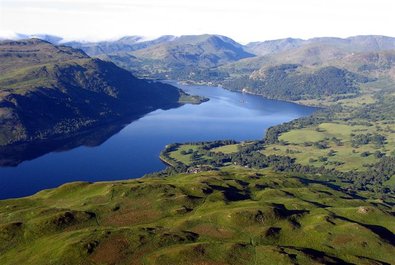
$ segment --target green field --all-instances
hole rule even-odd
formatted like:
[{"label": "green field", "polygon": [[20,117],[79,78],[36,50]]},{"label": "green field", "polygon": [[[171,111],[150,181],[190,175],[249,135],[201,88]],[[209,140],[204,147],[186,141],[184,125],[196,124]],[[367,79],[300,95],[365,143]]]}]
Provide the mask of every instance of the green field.
[{"label": "green field", "polygon": [[237,152],[240,145],[241,144],[234,144],[232,145],[227,145],[215,148],[214,147],[211,151],[219,153],[217,152],[220,152],[226,154],[236,153]]},{"label": "green field", "polygon": [[183,151],[187,152],[191,150],[196,152],[197,148],[195,145],[191,145],[187,144],[188,145],[183,145],[179,148],[170,154],[170,157],[184,164],[189,165],[191,162],[191,158],[192,154],[187,154],[182,155],[181,152]]},{"label": "green field", "polygon": [[[285,155],[296,158],[296,161],[304,165],[308,165],[332,167],[342,171],[357,170],[364,170],[364,165],[377,162],[379,160],[373,154],[376,151],[382,152],[383,154],[390,155],[395,148],[395,136],[392,132],[383,130],[386,126],[392,130],[395,128],[393,125],[384,125],[378,122],[373,126],[351,125],[336,123],[323,123],[312,127],[292,130],[281,135],[279,139],[283,143],[268,145],[262,152],[265,154]],[[369,133],[373,134],[378,133],[386,137],[386,143],[382,146],[378,147],[372,144],[361,145],[357,147],[353,147],[351,143],[352,138],[351,134],[366,134]],[[305,143],[316,143],[324,140],[327,144],[327,147],[323,149],[318,148],[313,144],[306,147]],[[322,162],[318,161],[320,157],[326,157],[328,162]],[[364,157],[360,155],[365,152],[369,152],[371,155]],[[334,138],[341,142],[341,145],[332,139]],[[333,165],[337,162],[341,162],[343,165]],[[330,150],[334,150],[332,155],[328,155]]]},{"label": "green field", "polygon": [[307,129],[294,130],[281,135],[280,140],[290,143],[298,144],[306,142],[306,141],[317,142],[321,140],[325,139],[325,135],[319,132],[318,132],[311,128],[305,128]]}]

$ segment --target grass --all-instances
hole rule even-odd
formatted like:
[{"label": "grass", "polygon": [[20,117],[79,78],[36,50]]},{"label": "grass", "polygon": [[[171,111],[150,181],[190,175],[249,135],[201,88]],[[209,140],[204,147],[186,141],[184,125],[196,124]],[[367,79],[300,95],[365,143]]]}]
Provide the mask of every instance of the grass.
[{"label": "grass", "polygon": [[240,145],[238,144],[233,144],[231,145],[227,145],[215,148],[214,148],[210,151],[217,152],[223,152],[221,153],[228,154],[235,153],[237,152]]},{"label": "grass", "polygon": [[301,144],[307,142],[317,142],[323,140],[327,138],[330,139],[334,137],[338,138],[345,141],[350,141],[352,133],[362,132],[366,133],[370,132],[374,132],[372,126],[368,126],[350,125],[338,123],[322,123],[317,126],[312,127],[308,128],[298,129],[292,130],[281,135],[279,139],[286,142],[294,144]]},{"label": "grass", "polygon": [[[29,260],[29,264],[235,264],[291,264],[296,261],[291,258],[294,253],[298,262],[305,264],[314,264],[320,260],[329,263],[335,259],[356,264],[369,264],[370,259],[391,263],[395,262],[393,256],[394,246],[372,230],[366,227],[367,224],[375,224],[394,233],[395,221],[385,204],[379,202],[371,203],[355,198],[322,184],[307,183],[292,175],[273,172],[269,169],[258,170],[229,166],[217,171],[211,171],[194,174],[182,174],[158,178],[154,177],[125,181],[93,183],[80,182],[63,185],[56,189],[43,191],[31,197],[0,201],[0,264],[17,264]],[[242,199],[230,196],[229,192],[249,194]],[[369,251],[364,245],[365,240],[369,245]],[[311,254],[308,249],[316,251]]]},{"label": "grass", "polygon": [[395,176],[392,176],[390,179],[383,183],[386,185],[390,187],[394,187],[395,185]]},{"label": "grass", "polygon": [[203,97],[195,95],[190,95],[182,93],[179,99],[179,103],[184,104],[200,104],[209,100],[208,98]]},{"label": "grass", "polygon": [[[9,91],[13,93],[23,95],[30,91],[34,91],[39,87],[51,88],[56,86],[57,82],[56,77],[56,71],[55,67],[65,67],[69,65],[84,65],[90,61],[87,59],[76,59],[62,62],[52,63],[44,63],[21,67],[14,69],[12,68],[8,71],[0,75],[0,91],[4,90]],[[45,73],[40,73],[45,67]]]},{"label": "grass", "polygon": [[[191,155],[190,150],[195,151],[199,148],[195,145],[185,144],[187,145],[182,145],[173,152],[170,153],[170,157],[184,164],[188,165],[192,162],[191,158],[192,154]],[[180,153],[184,151],[184,152],[188,152],[188,154],[182,154]]]},{"label": "grass", "polygon": [[[375,163],[379,160],[372,153],[379,151],[389,156],[395,148],[395,137],[391,130],[393,130],[393,125],[388,125],[377,122],[373,123],[373,126],[359,125],[351,125],[339,122],[335,123],[331,122],[300,129],[295,129],[282,134],[279,138],[284,144],[273,144],[266,146],[262,152],[265,154],[286,155],[295,158],[297,162],[303,165],[313,165],[318,167],[323,166],[343,171],[355,170],[362,171],[366,170],[365,165]],[[351,134],[367,134],[367,133],[384,135],[387,139],[386,142],[382,147],[378,147],[373,144],[361,145],[357,147],[353,147],[351,143]],[[313,144],[324,140],[328,147],[322,150]],[[372,155],[365,157],[360,156],[364,152],[368,152]],[[335,138],[341,142],[341,146],[332,139]],[[327,161],[320,161],[320,157],[326,157]],[[334,151],[332,155],[328,155],[330,149]],[[389,129],[384,131],[383,127]],[[340,161],[341,165],[335,163]],[[310,142],[310,145],[305,144]]]},{"label": "grass", "polygon": [[[373,154],[378,151],[389,156],[395,151],[395,125],[391,123],[387,124],[382,121],[371,122],[371,125],[349,124],[340,120],[332,122],[325,122],[299,129],[294,129],[280,135],[279,139],[281,143],[266,145],[261,152],[266,155],[272,155],[289,156],[296,159],[296,162],[303,165],[311,165],[317,167],[323,166],[327,168],[332,168],[341,171],[367,171],[367,165],[376,163],[380,160]],[[366,145],[352,146],[352,135],[365,134],[379,134],[386,137],[386,143],[382,146],[377,146],[371,143]],[[176,150],[170,153],[170,158],[189,166],[192,162],[190,151],[183,155],[181,152],[190,150],[199,152],[199,145],[181,144]],[[240,144],[232,144],[210,149],[210,151],[219,153],[230,154],[238,152]],[[321,148],[315,144],[321,142],[325,143],[327,147]],[[363,156],[363,152],[368,152],[369,156]]]},{"label": "grass", "polygon": [[313,129],[306,128],[304,129],[295,130],[288,132],[285,133],[279,137],[279,140],[289,142],[289,143],[300,144],[306,142],[306,141],[317,142],[325,139],[325,135],[321,133],[316,131]]}]

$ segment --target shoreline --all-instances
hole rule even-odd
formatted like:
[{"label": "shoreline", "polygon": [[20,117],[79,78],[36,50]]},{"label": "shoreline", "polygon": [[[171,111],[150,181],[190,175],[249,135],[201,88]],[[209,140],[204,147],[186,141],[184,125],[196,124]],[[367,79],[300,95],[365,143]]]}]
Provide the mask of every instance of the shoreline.
[{"label": "shoreline", "polygon": [[[166,166],[164,167],[169,167],[169,166],[174,168],[175,166],[175,164],[171,162],[171,161],[160,155],[157,158]],[[243,92],[228,90],[230,89],[222,88],[227,91],[234,92],[241,94]],[[58,187],[58,186],[54,187],[41,189],[43,190],[48,189],[54,189]],[[71,181],[69,182],[65,182],[59,185],[63,185],[67,183],[72,183],[76,181]],[[271,126],[267,129],[283,124],[281,123],[280,123],[273,126]],[[145,175],[143,174],[136,178],[134,179],[138,179],[143,177]],[[254,95],[253,93],[249,93],[252,95],[257,96],[264,98],[266,98],[260,95]],[[27,196],[31,196],[42,190],[40,190],[38,191],[33,193]],[[300,105],[302,104],[296,104],[304,107],[309,107],[311,106]],[[274,99],[272,100],[287,102],[287,101]],[[23,197],[15,197],[16,200],[16,198],[20,198],[27,197],[25,196],[21,196]],[[294,102],[290,102],[288,101],[288,103],[292,103],[295,104]],[[108,180],[109,182],[114,181],[112,180]],[[288,122],[295,120],[293,119],[289,121]],[[166,144],[171,144],[171,142],[170,142]],[[158,171],[156,171],[151,172],[154,173]],[[310,113],[309,115],[305,115],[307,116],[311,115]],[[176,81],[177,83],[180,81]],[[97,182],[97,181],[93,181],[93,182]],[[7,199],[3,199],[1,200],[5,200]],[[260,138],[256,139],[259,140]],[[99,181],[99,182],[103,182],[101,181]]]},{"label": "shoreline", "polygon": [[172,82],[174,86],[174,83],[182,85],[206,86],[219,87],[224,89],[228,91],[239,93],[243,93],[255,96],[263,97],[264,99],[281,101],[307,107],[322,108],[328,107],[328,105],[324,105],[321,103],[315,104],[311,104],[303,103],[299,101],[295,101],[291,100],[283,99],[268,97],[264,95],[258,93],[254,93],[250,91],[245,91],[233,90],[228,88],[221,85],[216,85],[209,82],[199,82],[180,80],[162,80],[159,82],[165,82],[165,83],[169,82],[171,84]]}]

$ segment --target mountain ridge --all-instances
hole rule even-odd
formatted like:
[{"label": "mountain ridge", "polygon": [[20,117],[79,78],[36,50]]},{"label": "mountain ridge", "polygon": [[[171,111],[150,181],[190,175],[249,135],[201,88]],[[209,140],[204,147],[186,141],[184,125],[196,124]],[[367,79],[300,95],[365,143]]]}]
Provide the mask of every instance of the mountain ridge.
[{"label": "mountain ridge", "polygon": [[15,142],[37,140],[59,135],[74,133],[110,120],[114,120],[127,116],[139,116],[158,108],[166,108],[177,105],[180,97],[180,90],[169,85],[137,79],[129,72],[109,62],[87,56],[84,52],[65,46],[56,46],[48,42],[36,39],[21,41],[6,41],[0,42],[0,57],[4,63],[0,69],[0,115],[2,119],[0,126],[0,144],[9,144]]}]

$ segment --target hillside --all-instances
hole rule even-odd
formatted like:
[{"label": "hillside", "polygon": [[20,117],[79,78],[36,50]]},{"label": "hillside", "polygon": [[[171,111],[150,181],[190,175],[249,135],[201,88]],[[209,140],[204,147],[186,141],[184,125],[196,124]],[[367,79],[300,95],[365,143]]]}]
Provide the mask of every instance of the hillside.
[{"label": "hillside", "polygon": [[0,56],[2,63],[0,67],[0,145],[30,141],[68,135],[111,121],[127,117],[137,117],[158,108],[166,108],[177,105],[180,94],[179,90],[171,86],[153,82],[149,82],[135,78],[131,73],[118,67],[112,63],[90,58],[83,51],[64,46],[56,46],[38,39],[31,39],[19,41],[0,41]]},{"label": "hillside", "polygon": [[278,53],[307,46],[329,46],[336,47],[345,52],[365,52],[369,51],[376,52],[387,50],[395,49],[395,38],[391,37],[376,35],[364,35],[360,36],[345,38],[323,37],[319,38],[313,38],[305,40],[289,38],[286,39],[272,40],[261,42],[254,42],[246,45],[247,50],[259,56]]},{"label": "hillside", "polygon": [[146,49],[140,50],[133,53],[140,58],[147,58],[153,60],[162,60],[169,64],[180,64],[188,66],[196,64],[201,67],[210,67],[219,65],[231,61],[235,61],[244,58],[253,56],[252,55],[244,51],[242,46],[231,39],[223,36],[215,35],[192,35],[188,36],[182,36],[174,39],[173,41],[162,44],[155,45]]},{"label": "hillside", "polygon": [[282,52],[298,47],[300,47],[305,41],[301,39],[287,38],[286,39],[270,40],[262,42],[252,42],[245,45],[246,50],[256,55],[261,56],[267,55],[270,54]]},{"label": "hillside", "polygon": [[328,97],[351,96],[359,93],[358,83],[365,83],[369,81],[368,78],[355,74],[346,70],[330,66],[319,68],[305,68],[300,65],[292,64],[282,64],[280,65],[264,68],[254,72],[249,76],[231,79],[222,83],[226,88],[262,95],[269,98],[291,100],[295,101],[305,99],[318,99]]},{"label": "hillside", "polygon": [[[240,78],[244,79],[248,77],[271,67],[286,64],[296,64],[313,70],[317,70],[324,67],[335,67],[373,78],[384,77],[390,77],[394,80],[393,54],[395,50],[395,42],[394,38],[382,36],[357,36],[344,39],[327,37],[323,38],[315,38],[307,40],[295,39],[290,38],[284,39],[250,43],[245,46],[246,50],[257,55],[256,57],[242,59],[238,61],[229,63],[221,66],[217,68],[211,69],[212,75],[225,76],[230,83]],[[222,83],[216,79],[207,80],[208,81]],[[205,81],[203,77],[201,81]]]},{"label": "hillside", "polygon": [[275,173],[270,170],[257,170],[238,167],[228,167],[220,170],[189,174],[181,174],[164,177],[148,177],[137,180],[90,184],[81,182],[66,184],[56,189],[43,191],[30,197],[0,202],[0,264],[18,264],[29,260],[29,264],[229,264],[392,264],[395,260],[392,254],[395,250],[394,219],[388,204],[377,200],[367,201],[361,197],[348,194],[325,182],[312,180],[305,176]]}]

